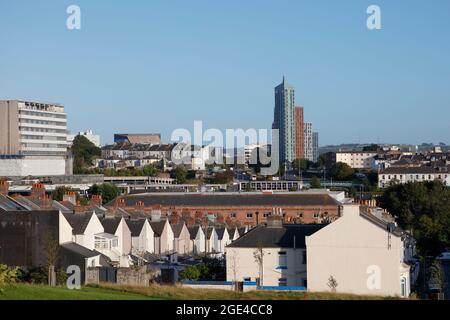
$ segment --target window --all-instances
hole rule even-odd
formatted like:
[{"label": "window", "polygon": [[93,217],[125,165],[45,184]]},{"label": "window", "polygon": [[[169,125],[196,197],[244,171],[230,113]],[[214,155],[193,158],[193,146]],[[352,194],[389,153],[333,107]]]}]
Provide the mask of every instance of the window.
[{"label": "window", "polygon": [[232,218],[236,218],[237,214],[236,216],[236,213],[232,212],[234,213],[230,213],[230,217]]},{"label": "window", "polygon": [[303,213],[298,213],[297,216],[299,218],[303,218]]},{"label": "window", "polygon": [[251,277],[246,277],[242,279],[244,280],[242,281],[246,282],[250,282],[251,281]]},{"label": "window", "polygon": [[278,283],[279,286],[287,286],[287,279],[285,278],[279,278]]},{"label": "window", "polygon": [[278,253],[278,265],[277,269],[287,269],[287,255],[285,251],[281,251],[279,252]]},{"label": "window", "polygon": [[253,218],[253,213],[247,213],[246,217],[248,218],[246,219],[250,219]]}]

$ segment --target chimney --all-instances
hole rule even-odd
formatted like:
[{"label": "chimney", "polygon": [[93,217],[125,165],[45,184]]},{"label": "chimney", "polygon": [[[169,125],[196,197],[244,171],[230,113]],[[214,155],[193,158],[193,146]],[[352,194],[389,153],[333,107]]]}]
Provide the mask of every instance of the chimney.
[{"label": "chimney", "polygon": [[44,195],[42,199],[42,206],[41,204],[42,209],[49,209],[51,208],[52,200],[50,196],[45,194]]},{"label": "chimney", "polygon": [[186,221],[187,226],[193,226],[195,223],[195,219],[191,217],[188,217],[187,222]]},{"label": "chimney", "polygon": [[157,222],[161,220],[161,210],[153,209],[150,214],[151,221],[153,222]]},{"label": "chimney", "polygon": [[31,194],[32,197],[40,199],[43,199],[45,195],[46,190],[44,185],[40,183],[37,183],[32,185]]},{"label": "chimney", "polygon": [[180,218],[177,214],[174,214],[170,215],[170,216],[169,220],[171,224],[178,224],[180,222]]},{"label": "chimney", "polygon": [[142,201],[137,201],[135,204],[135,210],[138,211],[143,211],[145,206],[144,202]]},{"label": "chimney", "polygon": [[0,194],[7,196],[8,196],[9,192],[9,185],[8,181],[4,180],[0,180]]},{"label": "chimney", "polygon": [[102,204],[102,196],[100,195],[92,195],[91,199],[90,204],[94,206],[101,206]]},{"label": "chimney", "polygon": [[64,193],[63,197],[63,201],[68,202],[69,202],[74,205],[77,205],[76,193],[73,191],[68,191]]},{"label": "chimney", "polygon": [[116,203],[117,207],[122,208],[126,207],[125,206],[125,199],[123,198],[117,198]]},{"label": "chimney", "polygon": [[278,215],[271,215],[267,217],[267,227],[270,228],[282,228],[282,216]]}]

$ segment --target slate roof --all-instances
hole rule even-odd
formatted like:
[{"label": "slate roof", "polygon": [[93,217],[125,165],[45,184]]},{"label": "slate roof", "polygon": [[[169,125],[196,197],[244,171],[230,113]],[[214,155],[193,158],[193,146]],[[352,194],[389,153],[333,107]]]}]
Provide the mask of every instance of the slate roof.
[{"label": "slate roof", "polygon": [[218,236],[218,239],[221,240],[222,240],[226,229],[225,227],[220,227],[215,229]]},{"label": "slate roof", "polygon": [[185,225],[184,222],[178,222],[180,223],[172,224],[171,225],[174,235],[175,238],[179,238],[180,235],[184,225]]},{"label": "slate roof", "polygon": [[381,219],[370,213],[364,212],[365,211],[360,211],[360,216],[361,216],[371,222],[383,229],[386,230],[391,231],[391,233],[397,236],[401,236],[405,233],[404,230],[399,227],[394,223],[385,221],[386,220]]},{"label": "slate roof", "polygon": [[447,167],[442,171],[440,171],[436,168],[429,166],[422,166],[418,167],[389,167],[382,171],[380,174],[430,174],[449,173],[449,168]]},{"label": "slate roof", "polygon": [[165,223],[166,225],[166,220],[164,220],[160,221],[150,222],[150,224],[154,232],[157,237],[161,236],[162,233],[164,229]]},{"label": "slate roof", "polygon": [[233,248],[255,248],[261,246],[265,248],[294,248],[294,238],[295,240],[295,248],[306,248],[305,237],[311,235],[325,226],[326,225],[308,224],[285,224],[280,227],[269,227],[262,225],[255,227],[227,246]]},{"label": "slate roof", "polygon": [[[128,195],[123,197],[127,206],[134,206],[137,201],[142,201],[145,206],[159,205],[182,206],[268,206],[272,207],[277,206],[324,206],[326,205],[335,206],[340,205],[336,200],[327,194],[266,194],[254,193],[256,194],[236,193],[232,194],[228,193],[172,193],[168,194],[156,193],[147,193],[145,194],[136,194]],[[112,205],[116,202],[114,200],[107,205]]]},{"label": "slate roof", "polygon": [[118,217],[106,217],[100,220],[104,228],[104,230],[106,233],[115,234],[120,223],[122,218]]},{"label": "slate roof", "polygon": [[69,243],[65,243],[61,244],[61,247],[76,254],[85,258],[95,257],[100,255],[100,253],[89,249],[78,244],[73,242],[67,242]]},{"label": "slate roof", "polygon": [[21,204],[21,203],[10,197],[2,194],[0,194],[0,209],[2,209],[6,211],[28,211],[29,209],[25,206]]},{"label": "slate roof", "polygon": [[188,228],[188,232],[189,230],[191,240],[195,239],[198,233],[200,226],[198,225],[193,225],[195,226],[189,226]]},{"label": "slate roof", "polygon": [[236,228],[227,228],[227,230],[229,234],[230,239],[233,239],[234,237],[235,231],[236,233]]},{"label": "slate roof", "polygon": [[215,228],[213,227],[208,227],[204,228],[204,231],[206,239],[210,239],[213,232]]},{"label": "slate roof", "polygon": [[88,213],[64,213],[65,212],[62,213],[71,226],[73,230],[72,234],[84,234],[84,232],[89,223],[90,220],[93,214],[92,212]]},{"label": "slate roof", "polygon": [[125,220],[131,232],[132,237],[138,237],[140,234],[144,225],[146,220],[145,219],[133,220],[127,219]]}]

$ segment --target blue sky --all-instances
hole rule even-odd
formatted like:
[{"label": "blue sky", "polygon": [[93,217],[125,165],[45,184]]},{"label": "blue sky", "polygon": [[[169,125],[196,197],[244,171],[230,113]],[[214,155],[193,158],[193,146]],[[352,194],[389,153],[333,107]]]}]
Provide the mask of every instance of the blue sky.
[{"label": "blue sky", "polygon": [[[231,0],[223,1],[199,0],[143,1],[72,0],[12,1],[0,0],[0,99],[19,98],[57,102],[65,104],[69,119],[69,130],[76,131],[90,128],[100,134],[104,142],[111,142],[114,132],[161,132],[166,141],[173,130],[177,128],[192,129],[194,120],[204,120],[204,128],[269,128],[272,122],[274,101],[273,90],[285,74],[288,82],[296,87],[296,103],[305,107],[305,116],[320,133],[320,145],[356,142],[390,142],[394,143],[450,142],[450,0],[368,1],[364,0],[344,1]],[[369,31],[366,27],[366,9],[371,4],[380,5],[382,15],[382,30]],[[66,9],[72,3],[81,7],[81,30],[66,29]]]}]

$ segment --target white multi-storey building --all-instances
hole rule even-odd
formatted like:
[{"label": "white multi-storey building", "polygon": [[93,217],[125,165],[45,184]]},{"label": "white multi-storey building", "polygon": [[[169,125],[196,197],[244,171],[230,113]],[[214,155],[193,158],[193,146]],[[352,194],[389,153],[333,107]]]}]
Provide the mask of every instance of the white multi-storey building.
[{"label": "white multi-storey building", "polygon": [[341,152],[335,152],[333,162],[336,163],[341,162],[346,164],[352,168],[359,169],[368,169],[373,168],[374,164],[374,157],[378,154],[377,152],[357,151],[345,151]]},{"label": "white multi-storey building", "polygon": [[55,175],[62,175],[66,174],[67,141],[67,116],[64,109],[64,106],[57,104],[20,100],[4,100],[0,102],[0,156],[1,160],[0,171],[0,176]]},{"label": "white multi-storey building", "polygon": [[305,159],[309,160],[310,161],[315,161],[314,156],[314,145],[313,132],[313,128],[312,123],[308,122],[304,122],[304,149]]},{"label": "white multi-storey building", "polygon": [[393,166],[385,169],[378,174],[378,187],[383,188],[387,187],[393,184],[402,184],[410,182],[420,182],[433,181],[437,180],[443,182],[445,185],[450,186],[450,166],[440,167],[442,168],[437,167],[435,168],[431,166],[420,166],[398,167]]},{"label": "white multi-storey building", "polygon": [[77,134],[70,134],[67,136],[67,140],[69,145],[72,145],[74,140],[77,135],[84,136],[96,146],[99,147],[101,146],[100,137],[99,135],[94,134],[92,130],[85,130],[87,131],[82,131]]}]

